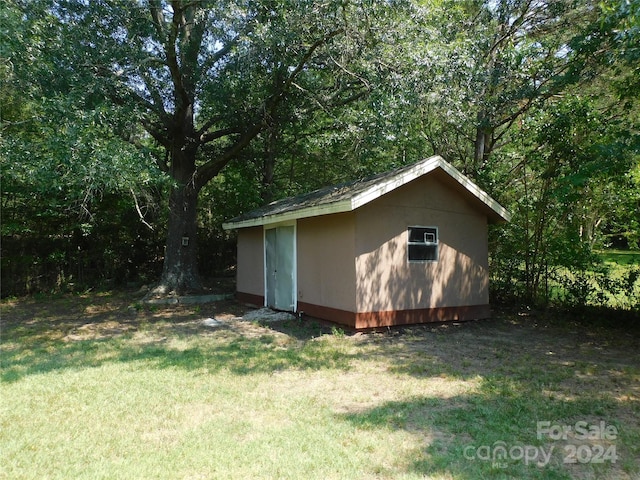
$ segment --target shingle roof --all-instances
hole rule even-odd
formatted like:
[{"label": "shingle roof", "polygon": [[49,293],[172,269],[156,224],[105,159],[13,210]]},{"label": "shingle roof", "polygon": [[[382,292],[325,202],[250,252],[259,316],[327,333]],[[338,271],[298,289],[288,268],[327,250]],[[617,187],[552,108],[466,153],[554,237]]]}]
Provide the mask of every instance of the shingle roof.
[{"label": "shingle roof", "polygon": [[510,221],[510,213],[460,172],[439,156],[433,156],[411,165],[363,179],[323,188],[312,192],[279,200],[234,218],[223,224],[224,229],[233,229],[264,225],[320,215],[352,211],[409,182],[439,169],[445,172],[462,187],[486,207],[488,215],[495,221]]}]

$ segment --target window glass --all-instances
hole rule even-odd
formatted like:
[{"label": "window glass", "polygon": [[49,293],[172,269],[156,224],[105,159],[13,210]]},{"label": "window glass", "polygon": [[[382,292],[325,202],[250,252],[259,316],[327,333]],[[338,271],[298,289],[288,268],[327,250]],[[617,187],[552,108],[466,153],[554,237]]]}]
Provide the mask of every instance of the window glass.
[{"label": "window glass", "polygon": [[408,260],[420,262],[429,261],[438,261],[438,232],[437,227],[408,227]]}]

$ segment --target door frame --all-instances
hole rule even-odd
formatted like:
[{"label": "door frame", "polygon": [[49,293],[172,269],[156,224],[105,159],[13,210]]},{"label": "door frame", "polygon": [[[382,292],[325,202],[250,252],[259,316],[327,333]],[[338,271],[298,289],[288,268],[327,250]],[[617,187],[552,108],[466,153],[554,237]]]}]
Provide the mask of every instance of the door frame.
[{"label": "door frame", "polygon": [[293,303],[292,304],[292,311],[297,312],[297,222],[294,220],[263,225],[263,263],[264,267],[263,271],[264,281],[264,306],[268,306],[268,287],[267,254],[267,245],[266,232],[269,230],[281,227],[293,227],[293,245],[292,268],[292,290],[291,294]]}]

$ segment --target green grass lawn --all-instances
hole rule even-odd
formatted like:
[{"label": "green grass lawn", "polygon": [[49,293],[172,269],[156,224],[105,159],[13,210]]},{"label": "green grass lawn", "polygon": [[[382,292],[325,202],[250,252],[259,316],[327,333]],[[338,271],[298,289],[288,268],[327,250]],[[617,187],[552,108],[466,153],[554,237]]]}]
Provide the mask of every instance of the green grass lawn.
[{"label": "green grass lawn", "polygon": [[[99,295],[15,300],[2,303],[0,442],[0,478],[174,479],[249,478],[334,479],[424,478],[445,479],[515,478],[546,479],[634,479],[640,475],[640,354],[637,331],[606,331],[531,315],[503,313],[488,321],[437,325],[354,335],[307,320],[262,324],[240,320],[243,308],[231,302],[187,307],[132,308],[135,297],[120,292]],[[615,428],[615,438],[590,438],[573,432],[555,439],[553,428],[577,426]],[[203,318],[219,318],[224,324],[216,329],[201,325]],[[540,433],[537,422],[548,422],[551,430]],[[505,447],[506,458],[486,459],[499,453]],[[541,452],[552,452],[544,463]]]},{"label": "green grass lawn", "polygon": [[640,266],[640,251],[634,250],[617,250],[609,249],[599,251],[599,255],[602,259],[605,262],[622,266]]},{"label": "green grass lawn", "polygon": [[553,303],[568,303],[577,306],[591,307],[595,306],[630,311],[637,311],[640,307],[640,251],[610,250],[601,250],[597,254],[601,262],[586,271],[574,271],[565,267],[560,267],[550,270],[548,282],[548,299]]}]

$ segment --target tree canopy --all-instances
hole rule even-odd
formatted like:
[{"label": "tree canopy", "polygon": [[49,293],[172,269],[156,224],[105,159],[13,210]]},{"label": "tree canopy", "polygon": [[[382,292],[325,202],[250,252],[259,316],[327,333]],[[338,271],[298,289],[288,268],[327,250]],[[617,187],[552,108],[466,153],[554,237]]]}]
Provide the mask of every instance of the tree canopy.
[{"label": "tree canopy", "polygon": [[[122,277],[135,278],[135,264],[143,264],[160,279],[158,292],[199,290],[203,256],[198,257],[198,236],[218,251],[215,270],[234,263],[220,222],[246,209],[274,199],[374,173],[437,153],[456,165],[515,213],[513,223],[492,233],[493,268],[498,289],[517,283],[528,298],[539,298],[550,266],[581,269],[592,260],[591,249],[614,244],[637,248],[640,198],[638,79],[640,1],[548,0],[430,0],[313,2],[301,0],[273,1],[101,0],[9,0],[2,9],[2,175],[3,236],[16,244],[12,259],[31,240],[63,242],[68,266],[78,258],[76,245],[111,244],[112,258],[123,258]],[[121,244],[138,245],[134,250],[106,241],[112,220],[121,225]],[[61,246],[46,255],[58,259]],[[65,277],[77,277],[69,266]]]},{"label": "tree canopy", "polygon": [[[361,59],[368,32],[367,18],[375,11],[365,2],[318,2],[304,1],[276,2],[108,1],[66,1],[16,2],[11,14],[25,22],[24,39],[34,50],[33,59],[15,55],[11,63],[18,64],[16,77],[47,97],[58,100],[56,105],[66,113],[92,116],[93,138],[102,134],[100,127],[110,127],[110,149],[127,151],[129,143],[142,152],[151,153],[157,167],[172,179],[163,274],[159,291],[186,291],[200,288],[197,266],[197,201],[200,191],[232,160],[239,159],[254,140],[284,118],[307,115],[310,111],[343,105],[365,93],[368,85],[356,63]],[[97,162],[118,173],[123,155],[115,151],[105,152],[117,162]],[[93,150],[82,155],[95,157]]]}]

